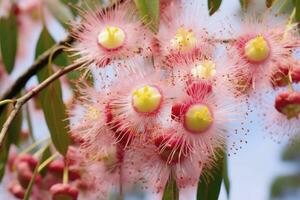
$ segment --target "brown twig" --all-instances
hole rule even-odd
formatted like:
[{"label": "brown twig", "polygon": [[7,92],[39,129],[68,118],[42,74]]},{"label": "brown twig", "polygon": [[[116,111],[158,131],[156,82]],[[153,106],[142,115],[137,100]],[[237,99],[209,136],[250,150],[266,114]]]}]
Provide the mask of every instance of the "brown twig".
[{"label": "brown twig", "polygon": [[3,140],[5,137],[7,133],[8,129],[12,122],[15,117],[23,105],[29,100],[37,94],[43,89],[63,75],[80,67],[84,64],[81,63],[75,63],[68,66],[57,71],[42,82],[33,89],[20,98],[16,99],[13,110],[12,110],[4,124],[1,130],[0,135],[0,150],[3,144]]},{"label": "brown twig", "polygon": [[[73,38],[69,36],[67,38],[56,44],[39,56],[31,66],[24,73],[19,76],[16,80],[3,94],[0,98],[0,100],[8,99],[12,98],[20,92],[30,78],[33,76],[40,70],[45,66],[47,66],[48,60],[51,55],[54,60],[61,52],[62,54],[63,49],[58,47],[62,46],[67,45],[73,42]],[[56,49],[58,49],[54,52],[52,52]]]}]

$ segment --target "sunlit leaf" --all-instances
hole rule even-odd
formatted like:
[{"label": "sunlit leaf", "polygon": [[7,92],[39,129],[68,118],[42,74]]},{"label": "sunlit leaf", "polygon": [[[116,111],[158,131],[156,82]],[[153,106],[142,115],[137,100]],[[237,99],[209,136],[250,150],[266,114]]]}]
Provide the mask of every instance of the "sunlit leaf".
[{"label": "sunlit leaf", "polygon": [[145,24],[149,25],[152,31],[156,32],[158,30],[160,14],[159,16],[160,7],[159,0],[150,0],[152,1],[146,0],[134,0],[135,3],[139,11],[141,16],[143,19]]},{"label": "sunlit leaf", "polygon": [[[51,136],[52,141],[58,151],[62,154],[66,154],[68,147],[70,143],[70,139],[67,132],[68,122],[64,104],[62,98],[62,92],[60,82],[61,81],[57,80],[52,83],[39,94],[39,98]],[[47,30],[44,28],[39,39],[36,50],[36,56],[40,55],[44,51],[53,45],[53,40]],[[37,74],[39,82],[41,82],[54,73],[51,65],[44,68]]]},{"label": "sunlit leaf", "polygon": [[198,183],[197,198],[199,200],[218,200],[220,192],[223,179],[223,164],[225,156],[225,152],[220,152],[217,157],[216,160],[216,165],[209,172],[213,176],[208,180],[202,176],[200,178],[199,185]]},{"label": "sunlit leaf", "polygon": [[10,73],[13,69],[15,62],[16,55],[17,49],[17,41],[18,31],[17,20],[14,14],[12,13],[6,18],[0,18],[0,42],[2,58],[4,64],[7,72]]},{"label": "sunlit leaf", "polygon": [[176,184],[176,182],[172,176],[170,176],[168,181],[164,190],[163,196],[163,200],[178,200],[179,198],[179,192],[178,188]]},{"label": "sunlit leaf", "polygon": [[213,15],[219,8],[221,6],[222,0],[208,0],[208,3],[209,15]]},{"label": "sunlit leaf", "polygon": [[296,22],[300,22],[300,1],[298,0],[294,0],[293,3],[296,10],[295,17]]}]

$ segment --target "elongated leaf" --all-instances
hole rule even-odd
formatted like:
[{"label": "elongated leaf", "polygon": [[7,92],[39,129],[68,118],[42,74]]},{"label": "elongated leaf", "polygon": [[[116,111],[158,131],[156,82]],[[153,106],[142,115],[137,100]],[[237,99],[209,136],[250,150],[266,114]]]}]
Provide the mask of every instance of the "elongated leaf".
[{"label": "elongated leaf", "polygon": [[16,55],[17,49],[17,39],[18,29],[17,22],[16,18],[12,12],[7,18],[1,18],[0,21],[0,42],[2,58],[4,64],[7,72],[10,73],[13,69],[15,62]]},{"label": "elongated leaf", "polygon": [[230,192],[230,181],[228,173],[228,159],[226,155],[224,155],[225,157],[224,156],[223,169],[223,183],[224,181],[225,188],[227,195],[227,196],[229,200]]},{"label": "elongated leaf", "polygon": [[146,0],[134,0],[135,3],[139,11],[141,16],[143,19],[145,24],[149,25],[152,31],[157,32],[159,24],[159,22],[160,14],[159,16],[160,11],[159,5],[159,0],[150,0],[152,1]]},{"label": "elongated leaf", "polygon": [[179,198],[179,192],[178,188],[176,184],[176,182],[172,176],[170,175],[169,179],[164,190],[163,199],[164,200],[178,200]]},{"label": "elongated leaf", "polygon": [[295,9],[296,9],[295,18],[296,22],[300,22],[300,1],[299,0],[295,0],[293,1],[294,5]]},{"label": "elongated leaf", "polygon": [[[20,140],[20,135],[22,123],[22,119],[23,119],[22,115],[22,111],[19,112],[16,117],[13,121],[11,125],[8,130],[8,133],[4,139],[3,145],[0,150],[0,183],[5,173],[5,168],[8,157],[9,152],[11,144],[18,144]],[[3,113],[0,117],[0,127],[2,127],[5,121],[8,116],[8,113],[12,110],[11,105],[7,105]]]},{"label": "elongated leaf", "polygon": [[212,173],[212,177],[211,180],[206,180],[204,176],[200,177],[200,180],[198,185],[197,198],[199,200],[218,200],[221,188],[221,186],[223,178],[223,165],[225,154],[224,152],[220,152],[216,159],[216,165],[211,171],[210,169],[210,173]]},{"label": "elongated leaf", "polygon": [[71,11],[75,17],[77,14],[77,9],[74,7],[78,4],[79,0],[60,0],[71,9]]},{"label": "elongated leaf", "polygon": [[239,0],[240,2],[240,4],[243,10],[246,11],[248,7],[249,3],[250,0]]},{"label": "elongated leaf", "polygon": [[52,14],[63,26],[67,27],[68,22],[72,20],[73,18],[73,14],[69,7],[67,6],[63,3],[58,0],[52,0],[50,1],[46,1],[47,6],[49,10]]},{"label": "elongated leaf", "polygon": [[219,8],[221,6],[222,0],[208,0],[208,3],[209,15],[213,15]]},{"label": "elongated leaf", "polygon": [[[51,136],[52,141],[56,148],[61,154],[65,155],[67,151],[70,140],[66,129],[68,125],[67,116],[65,110],[65,106],[62,99],[62,95],[61,86],[59,80],[57,80],[52,83],[39,94],[39,98]],[[53,40],[47,30],[44,28],[39,39],[36,50],[36,56],[40,55],[44,51],[53,45]],[[53,74],[52,66],[48,66],[44,68],[37,74],[39,82],[41,82],[51,75]]]}]

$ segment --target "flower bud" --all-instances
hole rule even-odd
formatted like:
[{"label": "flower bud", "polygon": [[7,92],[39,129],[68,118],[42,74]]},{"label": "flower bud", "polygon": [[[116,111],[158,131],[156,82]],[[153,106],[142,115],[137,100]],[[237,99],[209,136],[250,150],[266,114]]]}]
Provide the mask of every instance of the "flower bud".
[{"label": "flower bud", "polygon": [[184,159],[188,151],[188,148],[183,144],[182,139],[176,137],[172,137],[172,133],[168,133],[155,138],[154,143],[155,141],[155,145],[158,149],[158,153],[162,160],[167,162],[167,164],[175,164],[181,161]]},{"label": "flower bud", "polygon": [[52,200],[66,200],[64,199],[73,200],[77,200],[78,196],[78,189],[68,184],[63,184],[59,183],[54,185],[50,188],[50,192],[52,196]]},{"label": "flower bud", "polygon": [[297,118],[299,117],[300,109],[300,93],[298,92],[288,91],[290,92],[285,92],[278,94],[275,100],[275,107],[277,110],[279,112],[285,115],[288,119]]},{"label": "flower bud", "polygon": [[25,191],[19,183],[14,182],[10,184],[8,189],[11,194],[16,198],[19,199],[23,199],[25,194]]}]

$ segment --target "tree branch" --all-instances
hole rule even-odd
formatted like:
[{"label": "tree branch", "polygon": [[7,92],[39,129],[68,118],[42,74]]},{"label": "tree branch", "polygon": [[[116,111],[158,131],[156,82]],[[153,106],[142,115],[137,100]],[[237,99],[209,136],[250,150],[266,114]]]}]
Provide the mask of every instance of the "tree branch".
[{"label": "tree branch", "polygon": [[[52,59],[55,59],[63,50],[63,48],[59,48],[59,46],[67,45],[73,42],[74,41],[72,37],[68,36],[67,38],[56,44],[39,56],[36,60],[19,78],[4,92],[0,98],[0,100],[9,99],[13,98],[16,95],[20,92],[30,78],[34,75],[45,66],[47,65],[49,57],[52,55]],[[54,52],[52,52],[56,49],[58,49]]]},{"label": "tree branch", "polygon": [[1,130],[0,135],[0,149],[1,149],[3,144],[3,140],[5,137],[7,133],[9,127],[19,111],[20,111],[21,107],[29,100],[54,81],[63,75],[78,68],[82,66],[83,63],[74,63],[64,68],[60,69],[46,79],[38,85],[33,89],[20,98],[16,99],[13,110],[12,110],[4,124]]}]

